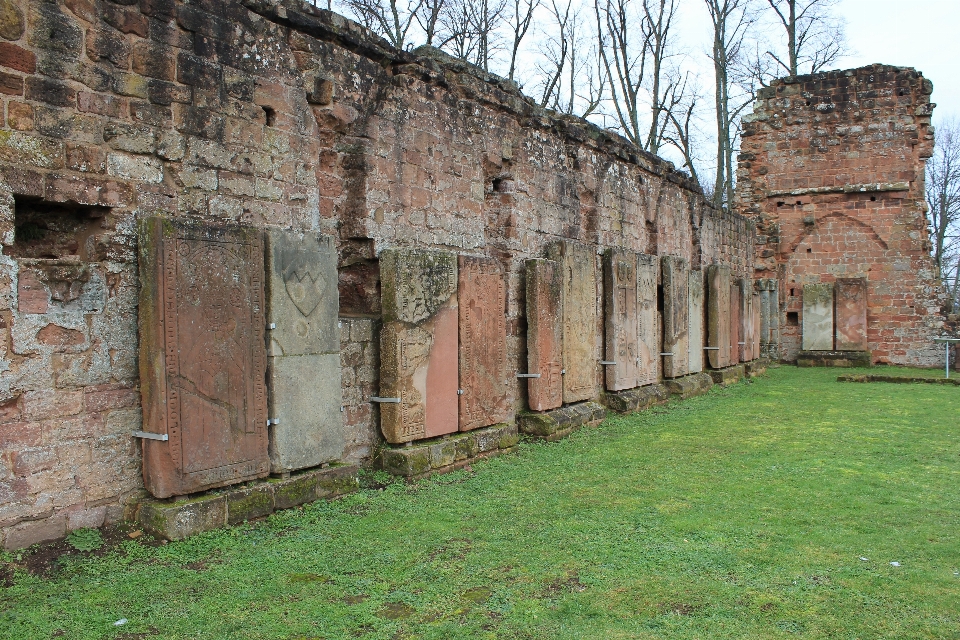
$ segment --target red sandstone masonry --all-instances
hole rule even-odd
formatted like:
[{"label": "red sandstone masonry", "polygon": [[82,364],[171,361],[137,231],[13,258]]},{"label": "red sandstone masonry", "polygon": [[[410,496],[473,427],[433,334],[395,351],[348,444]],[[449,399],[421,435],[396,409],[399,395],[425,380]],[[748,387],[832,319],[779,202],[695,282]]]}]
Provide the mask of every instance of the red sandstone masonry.
[{"label": "red sandstone masonry", "polygon": [[[18,247],[5,243],[0,269],[0,333],[5,368],[0,377],[0,538],[9,549],[64,535],[68,529],[114,521],[141,488],[140,443],[129,435],[142,426],[137,355],[136,217],[157,214],[318,231],[336,236],[340,255],[341,331],[346,462],[369,462],[380,441],[377,408],[367,401],[378,390],[380,303],[377,255],[388,247],[440,248],[498,259],[506,271],[508,357],[512,370],[525,371],[523,263],[556,239],[571,238],[599,250],[613,245],[654,255],[677,255],[694,265],[729,264],[739,278],[750,275],[753,229],[751,221],[709,208],[696,186],[665,162],[583,122],[539,110],[510,83],[444,58],[400,52],[342,17],[293,1],[228,0],[115,2],[0,0],[23,16],[27,29],[18,39],[0,43],[0,229],[6,243],[13,240],[14,197],[99,207],[83,244],[68,261],[84,267],[86,275],[40,260],[39,267],[14,256]],[[514,410],[525,406],[525,389],[517,382]]]},{"label": "red sandstone masonry", "polygon": [[867,338],[874,362],[922,366],[941,366],[943,355],[930,339],[943,331],[941,288],[929,252],[924,185],[924,160],[932,154],[933,132],[930,125],[932,84],[914,69],[875,65],[863,68],[782,79],[760,91],[754,113],[745,118],[738,173],[738,194],[740,211],[756,221],[758,231],[755,264],[757,278],[780,278],[781,356],[788,361],[795,359],[800,343],[800,327],[786,323],[787,313],[802,313],[801,293],[804,284],[833,281],[842,277],[865,277],[868,281]]}]

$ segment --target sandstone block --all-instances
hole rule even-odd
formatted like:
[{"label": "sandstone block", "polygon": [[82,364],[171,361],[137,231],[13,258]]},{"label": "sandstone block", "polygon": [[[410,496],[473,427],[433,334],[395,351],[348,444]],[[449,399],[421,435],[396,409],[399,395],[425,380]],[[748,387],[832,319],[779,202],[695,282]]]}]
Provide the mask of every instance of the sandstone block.
[{"label": "sandstone block", "polygon": [[806,351],[833,351],[833,312],[834,292],[833,283],[805,284],[803,290],[802,341],[802,349]]},{"label": "sandstone block", "polygon": [[744,365],[740,364],[724,368],[709,371],[709,374],[716,385],[727,386],[738,383],[745,375]]},{"label": "sandstone block", "polygon": [[507,351],[505,320],[506,297],[503,270],[496,260],[489,258],[458,256],[459,359],[459,430],[465,431],[505,422],[511,414],[511,405],[508,393]]},{"label": "sandstone block", "polygon": [[705,338],[704,325],[704,273],[700,270],[691,270],[689,274],[688,299],[688,313],[689,333],[688,348],[689,358],[689,373],[698,373],[703,371]]},{"label": "sandstone block", "polygon": [[431,450],[427,447],[410,447],[395,449],[384,449],[381,454],[381,465],[384,470],[393,475],[406,476],[416,476],[431,470]]},{"label": "sandstone block", "polygon": [[689,283],[689,268],[686,260],[673,256],[663,256],[661,260],[661,275],[663,291],[663,353],[672,355],[663,355],[664,378],[680,377],[688,373],[689,344],[688,323],[689,301],[688,289]]},{"label": "sandstone block", "polygon": [[626,413],[643,410],[649,407],[665,403],[670,398],[670,393],[664,384],[651,384],[639,388],[612,393],[605,394],[604,401],[607,408],[618,413]]},{"label": "sandstone block", "polygon": [[659,380],[661,358],[660,353],[661,342],[658,315],[658,302],[659,260],[654,256],[639,254],[637,258],[637,280],[639,347],[641,361],[638,384],[643,385],[654,384]]},{"label": "sandstone block", "polygon": [[274,511],[274,486],[269,483],[263,483],[232,490],[225,494],[227,506],[227,524],[233,525],[248,520],[269,515]]},{"label": "sandstone block", "polygon": [[198,498],[168,502],[146,502],[140,505],[138,520],[145,530],[155,536],[170,540],[181,540],[201,532],[213,530],[227,525],[227,498],[222,495],[208,495]]},{"label": "sandstone block", "polygon": [[569,403],[590,399],[597,395],[597,374],[600,360],[597,345],[599,315],[597,311],[597,280],[595,252],[591,247],[565,239],[548,247],[548,258],[560,263],[562,283],[563,359],[563,403]]},{"label": "sandstone block", "polygon": [[869,347],[867,339],[867,278],[837,278],[836,283],[836,351],[867,351]]},{"label": "sandstone block", "polygon": [[241,227],[226,228],[152,217],[141,220],[139,248],[141,284],[139,312],[141,389],[145,431],[167,435],[169,441],[143,440],[143,467],[145,487],[157,497],[181,495],[264,476],[269,472],[265,374],[263,239],[261,232]]},{"label": "sandstone block", "polygon": [[6,550],[14,550],[24,548],[36,544],[57,540],[66,536],[66,518],[62,515],[57,515],[40,520],[21,523],[8,528],[4,544]]},{"label": "sandstone block", "polygon": [[450,433],[458,430],[458,334],[457,265],[456,256],[448,252],[420,250],[385,250],[381,256],[382,307],[385,324],[381,336],[381,366],[380,397],[400,398],[400,403],[385,403],[381,405],[381,429],[388,442],[401,443]]},{"label": "sandstone block", "polygon": [[526,262],[527,371],[541,377],[528,379],[528,399],[531,410],[542,411],[559,407],[562,403],[563,380],[561,375],[563,352],[562,294],[562,279],[559,264],[550,260],[534,259]]},{"label": "sandstone block", "polygon": [[728,266],[710,265],[707,271],[707,353],[710,366],[715,369],[725,368],[732,364],[730,345],[730,270]]},{"label": "sandstone block", "polygon": [[742,341],[741,337],[742,333],[741,298],[741,289],[739,280],[735,280],[731,283],[730,292],[730,346],[731,360],[734,365],[742,360]]},{"label": "sandstone block", "polygon": [[637,387],[640,383],[640,367],[638,289],[637,272],[638,257],[635,253],[620,249],[606,249],[604,260],[605,356],[607,363],[604,368],[607,391],[615,391]]}]

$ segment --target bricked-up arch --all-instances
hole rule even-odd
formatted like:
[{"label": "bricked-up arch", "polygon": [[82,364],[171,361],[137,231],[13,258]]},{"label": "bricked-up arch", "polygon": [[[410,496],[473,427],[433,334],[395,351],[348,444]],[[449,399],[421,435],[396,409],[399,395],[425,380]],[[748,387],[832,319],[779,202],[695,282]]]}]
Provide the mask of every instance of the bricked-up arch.
[{"label": "bricked-up arch", "polygon": [[822,217],[813,224],[809,225],[805,225],[805,229],[801,233],[790,245],[784,253],[795,253],[800,245],[811,236],[820,233],[820,229],[836,220],[839,220],[855,227],[859,227],[865,235],[873,239],[880,248],[885,251],[888,249],[888,245],[877,233],[872,226],[856,218],[847,215],[841,212],[831,212]]}]

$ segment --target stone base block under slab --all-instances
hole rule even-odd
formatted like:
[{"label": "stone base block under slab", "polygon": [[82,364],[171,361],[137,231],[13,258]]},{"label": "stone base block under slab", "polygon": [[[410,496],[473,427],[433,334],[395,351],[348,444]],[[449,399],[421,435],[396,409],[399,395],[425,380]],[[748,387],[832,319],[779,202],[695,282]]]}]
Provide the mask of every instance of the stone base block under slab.
[{"label": "stone base block under slab", "polygon": [[766,372],[767,368],[771,366],[771,361],[767,358],[760,358],[743,364],[746,378],[753,378],[763,374]]},{"label": "stone base block under slab", "polygon": [[873,375],[842,375],[837,378],[837,382],[848,382],[871,383],[879,382],[886,383],[906,384],[917,383],[956,386],[960,386],[960,378],[940,378],[897,376]]},{"label": "stone base block under slab", "polygon": [[725,386],[735,384],[744,378],[745,374],[745,369],[743,364],[734,365],[734,366],[708,371],[715,384]]},{"label": "stone base block under slab", "polygon": [[801,350],[798,355],[796,363],[798,367],[871,367],[871,353],[867,351],[807,351]]},{"label": "stone base block under slab", "polygon": [[137,519],[147,532],[168,540],[180,540],[195,534],[267,515],[279,509],[288,508],[320,499],[328,499],[356,491],[358,487],[358,466],[350,465],[309,470],[284,479],[269,479],[252,482],[247,485],[226,490],[216,490],[197,496],[161,500],[149,499],[140,503],[137,512]]},{"label": "stone base block under slab", "polygon": [[379,456],[382,469],[393,475],[416,479],[437,472],[443,472],[454,469],[476,459],[511,450],[518,442],[517,425],[500,424],[467,432],[453,434],[431,441],[417,443],[411,446],[384,449]]},{"label": "stone base block under slab", "polygon": [[551,441],[563,439],[582,426],[598,424],[606,417],[606,408],[595,402],[589,401],[581,403],[570,405],[544,412],[525,412],[518,415],[518,423],[519,431],[527,435]]},{"label": "stone base block under slab", "polygon": [[705,394],[714,386],[714,379],[707,373],[699,373],[665,381],[665,385],[672,395],[678,396],[681,400]]},{"label": "stone base block under slab", "polygon": [[660,384],[654,384],[632,389],[615,392],[609,392],[604,395],[603,401],[609,410],[619,413],[628,413],[643,410],[650,407],[664,403],[669,399],[670,393],[666,385]]}]

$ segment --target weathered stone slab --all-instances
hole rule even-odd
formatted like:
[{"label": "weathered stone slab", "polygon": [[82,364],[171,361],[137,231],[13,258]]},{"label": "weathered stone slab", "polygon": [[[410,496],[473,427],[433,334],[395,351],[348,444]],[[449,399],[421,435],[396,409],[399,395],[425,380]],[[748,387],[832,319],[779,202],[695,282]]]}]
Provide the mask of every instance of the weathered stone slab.
[{"label": "weathered stone slab", "polygon": [[688,294],[689,278],[689,268],[686,260],[673,256],[663,256],[661,260],[661,276],[663,291],[663,353],[669,355],[663,355],[663,371],[666,378],[679,377],[688,374],[689,345],[688,324],[689,298]]},{"label": "weathered stone slab", "polygon": [[714,386],[713,379],[708,373],[700,373],[669,380],[664,383],[666,387],[672,395],[678,396],[681,400],[705,394]]},{"label": "weathered stone slab", "polygon": [[707,353],[710,366],[715,369],[725,368],[732,364],[730,345],[730,270],[729,266],[711,265],[707,271]]},{"label": "weathered stone slab", "polygon": [[514,424],[497,424],[462,433],[455,434],[430,443],[422,443],[400,448],[386,448],[381,451],[379,463],[382,469],[390,474],[411,479],[417,479],[436,473],[441,473],[461,468],[471,461],[510,451],[518,444],[518,427]]},{"label": "weathered stone slab", "polygon": [[454,254],[441,251],[391,249],[383,252],[380,257],[382,306],[384,325],[381,337],[381,363],[380,396],[387,398],[399,398],[400,402],[380,404],[381,428],[387,442],[400,443],[451,433],[458,430],[458,355],[457,260]]},{"label": "weathered stone slab", "polygon": [[740,362],[742,358],[742,343],[741,334],[742,330],[741,315],[741,301],[739,280],[734,280],[731,285],[730,294],[730,345],[731,359],[733,364]]},{"label": "weathered stone slab", "polygon": [[737,364],[732,366],[721,369],[713,370],[709,371],[709,374],[712,378],[715,384],[721,386],[728,386],[737,383],[745,377],[745,365],[741,364]]},{"label": "weathered stone slab", "polygon": [[814,350],[810,351],[800,350],[796,362],[797,367],[836,367],[840,368],[867,367],[872,366],[870,351],[834,351]]},{"label": "weathered stone slab", "polygon": [[740,315],[741,336],[740,337],[740,362],[747,362],[751,360],[755,357],[754,352],[755,330],[754,325],[754,296],[752,279],[739,279]]},{"label": "weathered stone slab", "polygon": [[689,275],[688,298],[689,302],[688,307],[689,338],[688,343],[688,360],[690,373],[699,373],[703,371],[704,365],[704,348],[705,344],[704,321],[704,287],[703,272],[699,270],[691,270]]},{"label": "weathered stone slab", "polygon": [[806,351],[833,351],[833,299],[834,289],[832,283],[821,283],[804,285],[803,290],[802,349]]},{"label": "weathered stone slab", "polygon": [[562,280],[559,263],[542,259],[533,259],[526,262],[527,365],[527,372],[535,374],[540,373],[540,378],[528,378],[528,400],[531,410],[543,411],[559,407],[563,401],[563,379],[561,375],[563,354],[562,289]]},{"label": "weathered stone slab", "polygon": [[639,387],[640,369],[638,300],[637,264],[639,259],[635,253],[619,249],[607,249],[604,259],[605,354],[606,362],[604,369],[607,390],[615,391]]},{"label": "weathered stone slab", "polygon": [[270,435],[269,453],[272,473],[283,473],[339,459],[343,453],[344,439],[341,408],[342,404],[340,350],[338,318],[337,253],[331,237],[310,233],[304,234],[272,228],[267,233],[267,318],[269,325],[268,372]]},{"label": "weathered stone slab", "polygon": [[555,409],[548,412],[538,413],[522,413],[518,415],[518,425],[520,432],[532,437],[539,438],[552,442],[565,438],[574,431],[586,425],[595,425],[601,423],[606,416],[606,409],[601,405],[595,402],[584,402]]},{"label": "weathered stone slab", "polygon": [[779,346],[780,324],[778,282],[774,277],[757,280],[757,288],[760,294],[760,334],[759,338],[760,344],[760,354],[765,357],[779,358]]},{"label": "weathered stone slab", "polygon": [[761,343],[760,336],[761,314],[761,308],[762,300],[760,294],[755,292],[753,296],[753,358],[754,360],[761,357]]},{"label": "weathered stone slab", "polygon": [[867,280],[863,278],[837,278],[836,283],[836,351],[867,351],[869,347],[867,339]]},{"label": "weathered stone slab", "polygon": [[466,431],[507,421],[512,412],[508,395],[505,314],[505,288],[503,271],[499,263],[491,258],[458,256],[459,358],[459,376],[461,392],[459,398],[459,430]]},{"label": "weathered stone slab", "polygon": [[548,257],[559,263],[561,268],[562,288],[563,344],[563,403],[570,403],[593,398],[597,395],[597,375],[600,360],[597,347],[599,315],[597,309],[597,280],[595,252],[591,247],[565,240],[548,247]]},{"label": "weathered stone slab", "polygon": [[144,486],[156,497],[181,495],[265,476],[269,473],[267,418],[263,235],[260,231],[243,227],[221,227],[153,217],[141,220],[139,244],[141,287],[139,312],[141,393],[143,397],[144,431],[168,435],[168,441],[143,440]]},{"label": "weathered stone slab", "polygon": [[640,369],[638,379],[638,385],[648,385],[658,383],[660,368],[660,332],[658,314],[657,294],[659,275],[659,260],[654,256],[639,254],[637,260],[637,283]]}]

